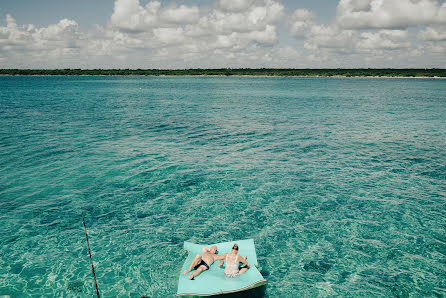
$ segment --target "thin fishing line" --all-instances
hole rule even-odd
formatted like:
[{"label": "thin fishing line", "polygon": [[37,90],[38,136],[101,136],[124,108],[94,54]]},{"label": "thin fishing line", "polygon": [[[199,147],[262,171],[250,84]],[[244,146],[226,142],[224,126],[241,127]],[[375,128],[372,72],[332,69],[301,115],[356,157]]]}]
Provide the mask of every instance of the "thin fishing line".
[{"label": "thin fishing line", "polygon": [[83,209],[81,208],[83,224],[86,238],[90,259],[93,275],[95,284],[97,297],[100,298],[100,294],[99,292],[98,285],[95,273],[92,256],[90,248],[88,235],[85,222]]}]

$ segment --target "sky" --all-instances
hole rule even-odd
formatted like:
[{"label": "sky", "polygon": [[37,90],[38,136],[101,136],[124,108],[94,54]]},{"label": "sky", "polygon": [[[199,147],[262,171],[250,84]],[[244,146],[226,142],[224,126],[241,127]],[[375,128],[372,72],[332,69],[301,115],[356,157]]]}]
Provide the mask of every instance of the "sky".
[{"label": "sky", "polygon": [[0,68],[213,68],[339,68],[379,68],[383,67],[404,68],[446,68],[446,0],[163,0],[79,0],[75,1],[57,0],[0,0]]}]

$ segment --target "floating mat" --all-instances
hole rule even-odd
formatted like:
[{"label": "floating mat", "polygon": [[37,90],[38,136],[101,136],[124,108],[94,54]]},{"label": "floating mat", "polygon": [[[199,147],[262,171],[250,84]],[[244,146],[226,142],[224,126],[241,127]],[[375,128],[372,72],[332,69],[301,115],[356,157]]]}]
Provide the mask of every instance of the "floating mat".
[{"label": "floating mat", "polygon": [[252,267],[240,276],[235,278],[228,278],[224,276],[224,266],[218,268],[219,260],[215,261],[211,266],[209,270],[203,272],[193,280],[188,280],[189,273],[185,275],[183,273],[190,265],[194,257],[198,254],[202,254],[202,250],[203,244],[196,244],[188,242],[184,242],[184,249],[188,250],[189,254],[182,268],[179,279],[177,296],[208,296],[229,293],[233,293],[250,289],[266,284],[266,281],[255,266],[258,266],[256,253],[253,239],[249,239],[206,245],[205,246],[210,247],[215,244],[218,249],[218,254],[230,253],[234,243],[237,243],[239,247],[239,255],[248,257],[248,263]]}]

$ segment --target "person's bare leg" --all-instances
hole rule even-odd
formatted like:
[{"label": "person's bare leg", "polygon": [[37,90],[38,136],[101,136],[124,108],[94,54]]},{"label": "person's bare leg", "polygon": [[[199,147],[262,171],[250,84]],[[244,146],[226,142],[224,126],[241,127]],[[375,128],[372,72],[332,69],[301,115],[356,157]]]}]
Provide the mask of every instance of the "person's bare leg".
[{"label": "person's bare leg", "polygon": [[192,261],[190,266],[188,270],[184,271],[183,275],[188,273],[196,266],[201,262],[202,258],[203,257],[199,254],[197,254],[195,258]]},{"label": "person's bare leg", "polygon": [[200,266],[197,270],[193,272],[189,275],[188,279],[191,280],[193,279],[197,276],[203,271],[204,271],[203,266]]}]

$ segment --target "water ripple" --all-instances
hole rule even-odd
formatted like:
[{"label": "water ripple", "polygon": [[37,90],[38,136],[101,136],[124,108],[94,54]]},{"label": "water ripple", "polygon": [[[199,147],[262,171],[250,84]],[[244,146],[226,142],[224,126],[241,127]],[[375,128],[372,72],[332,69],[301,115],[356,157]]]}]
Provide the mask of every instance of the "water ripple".
[{"label": "water ripple", "polygon": [[267,297],[328,296],[446,296],[444,259],[446,252],[445,222],[446,170],[446,108],[445,85],[438,80],[426,80],[254,78],[2,77],[0,100],[0,295],[19,296],[92,296],[94,291],[80,213],[84,208],[100,290],[103,296],[174,296],[178,278],[186,253],[182,249],[183,241],[212,243],[247,238],[255,238],[261,273],[269,280],[263,295]]}]

